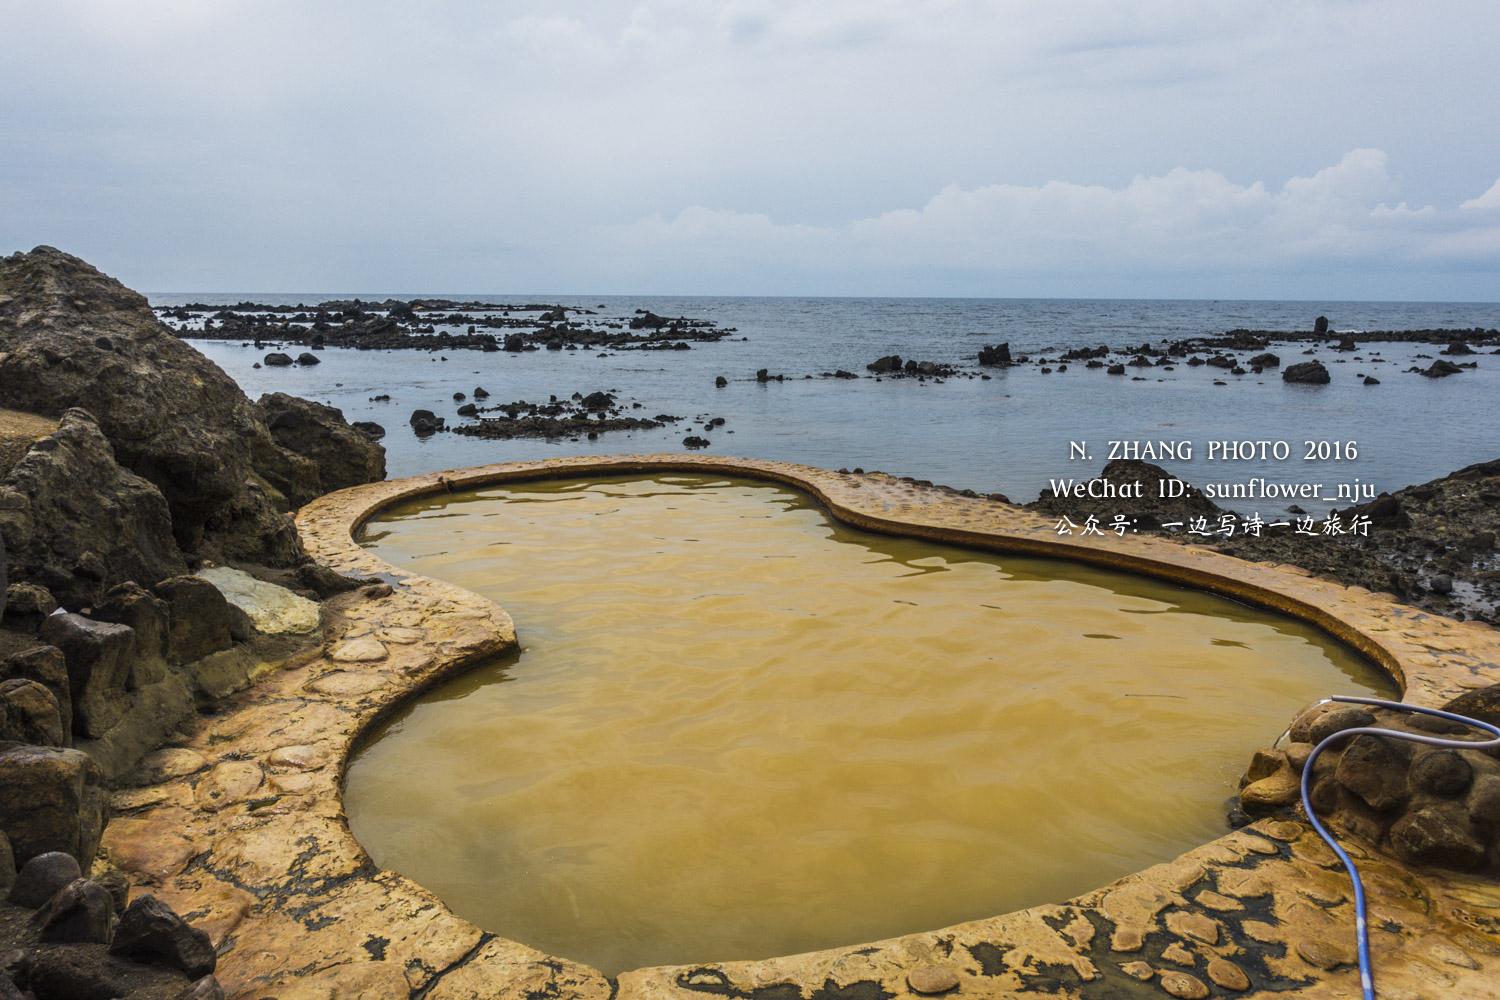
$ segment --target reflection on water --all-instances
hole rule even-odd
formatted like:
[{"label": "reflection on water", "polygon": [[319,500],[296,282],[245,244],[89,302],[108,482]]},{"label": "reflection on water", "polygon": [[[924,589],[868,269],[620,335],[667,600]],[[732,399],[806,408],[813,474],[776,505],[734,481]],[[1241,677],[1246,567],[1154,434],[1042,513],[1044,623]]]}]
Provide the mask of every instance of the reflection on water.
[{"label": "reflection on water", "polygon": [[1306,625],[1186,589],[1063,562],[989,555],[840,528],[801,496],[777,487],[720,479],[675,477],[533,483],[408,503],[369,525],[364,541],[390,562],[482,592],[510,610],[520,630],[522,653],[441,686],[392,719],[353,761],[345,794],[355,833],[380,865],[413,877],[481,927],[612,972],[649,964],[754,958],[869,940],[1063,899],[1175,854],[1223,832],[1223,806],[1253,748],[1277,734],[1298,707],[1324,694],[1390,691],[1361,660]]}]

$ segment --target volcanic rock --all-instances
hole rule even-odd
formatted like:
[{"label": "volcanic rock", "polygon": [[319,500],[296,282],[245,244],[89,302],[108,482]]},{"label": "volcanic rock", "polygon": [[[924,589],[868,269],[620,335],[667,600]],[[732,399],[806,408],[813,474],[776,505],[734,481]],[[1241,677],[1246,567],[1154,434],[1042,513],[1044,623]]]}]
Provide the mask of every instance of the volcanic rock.
[{"label": "volcanic rock", "polygon": [[92,604],[107,587],[131,579],[155,580],[185,569],[166,502],[158,487],[117,464],[115,454],[91,414],[79,408],[64,412],[57,431],[33,445],[0,485],[0,529],[4,533],[12,576],[42,584],[62,602],[75,606]]},{"label": "volcanic rock", "polygon": [[1328,370],[1320,361],[1313,360],[1288,366],[1283,371],[1282,376],[1284,381],[1289,383],[1310,384],[1328,384],[1331,380]]},{"label": "volcanic rock", "polygon": [[191,926],[170,908],[152,895],[146,894],[136,898],[123,912],[110,949],[112,953],[142,961],[158,961],[174,967],[195,978],[214,972],[216,956],[208,934]]},{"label": "volcanic rock", "polygon": [[262,395],[255,406],[276,444],[283,450],[310,460],[314,474],[313,480],[293,483],[271,482],[292,502],[299,505],[327,492],[383,479],[386,473],[384,448],[367,435],[349,424],[339,409],[283,393]]}]

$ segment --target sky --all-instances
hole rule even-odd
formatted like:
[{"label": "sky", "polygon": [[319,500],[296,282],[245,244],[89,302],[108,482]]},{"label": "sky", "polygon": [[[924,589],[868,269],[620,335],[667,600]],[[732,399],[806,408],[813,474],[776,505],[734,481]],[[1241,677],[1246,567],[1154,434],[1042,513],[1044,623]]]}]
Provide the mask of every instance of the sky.
[{"label": "sky", "polygon": [[1021,296],[1215,298],[1500,300],[1500,74],[1494,71],[1500,4],[1371,0],[968,2],[964,0],[652,0],[648,2],[309,2],[0,0],[0,254],[48,243],[81,255],[136,288],[153,291]]}]

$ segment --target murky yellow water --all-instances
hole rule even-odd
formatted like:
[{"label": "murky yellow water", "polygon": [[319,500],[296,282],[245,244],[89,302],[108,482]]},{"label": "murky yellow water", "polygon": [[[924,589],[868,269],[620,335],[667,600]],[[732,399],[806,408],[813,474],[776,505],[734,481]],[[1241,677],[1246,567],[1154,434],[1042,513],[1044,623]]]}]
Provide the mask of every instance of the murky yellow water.
[{"label": "murky yellow water", "polygon": [[523,645],[519,657],[444,684],[392,720],[352,763],[345,795],[355,833],[380,865],[406,873],[483,928],[612,972],[642,965],[761,957],[870,940],[1068,898],[1223,833],[1223,806],[1253,748],[1273,738],[1300,706],[1324,694],[1390,691],[1370,667],[1308,626],[1197,592],[1062,562],[995,556],[839,528],[802,496],[775,487],[720,479],[668,478],[527,484],[405,505],[368,527],[367,544],[390,562],[488,594],[513,613]]}]

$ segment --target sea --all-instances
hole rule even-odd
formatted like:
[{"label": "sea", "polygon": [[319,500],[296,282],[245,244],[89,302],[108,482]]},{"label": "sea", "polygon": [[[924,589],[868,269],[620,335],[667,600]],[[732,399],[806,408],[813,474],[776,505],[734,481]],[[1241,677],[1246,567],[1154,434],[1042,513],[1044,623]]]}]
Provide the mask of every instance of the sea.
[{"label": "sea", "polygon": [[[1500,327],[1500,303],[1151,300],[602,296],[511,293],[445,297],[501,303],[554,303],[594,311],[594,318],[628,319],[637,310],[710,320],[736,331],[727,339],[681,351],[555,351],[505,352],[325,349],[316,367],[257,367],[268,347],[200,339],[188,341],[231,375],[251,397],[280,390],[336,406],[349,419],[381,423],[390,477],[487,463],[582,454],[684,452],[687,435],[705,436],[709,454],[777,459],[833,468],[863,468],[1029,501],[1059,480],[1088,480],[1115,454],[1140,454],[1194,485],[1224,489],[1221,507],[1276,516],[1292,504],[1316,514],[1500,456],[1500,353],[1452,358],[1478,367],[1438,380],[1407,371],[1432,364],[1440,345],[1383,342],[1340,353],[1329,342],[1273,344],[1284,366],[1315,357],[1327,364],[1333,381],[1324,387],[1284,383],[1277,369],[1235,376],[1213,366],[1134,369],[1119,377],[1075,363],[1045,374],[1038,365],[981,370],[991,378],[844,380],[816,377],[840,368],[866,375],[866,365],[884,354],[974,367],[980,346],[1008,342],[1014,354],[1053,358],[1066,349],[1104,344],[1115,348],[1246,329],[1308,331],[1320,314],[1338,331]],[[428,409],[457,423],[455,392],[472,398],[476,386],[489,391],[489,404],[609,390],[635,415],[675,414],[687,419],[656,429],[557,439],[485,440],[446,432],[419,438],[408,424],[412,410]],[[413,292],[286,294],[193,292],[151,295],[153,306],[258,302],[288,305],[358,297],[370,302],[423,297]],[[784,380],[757,383],[754,373],[763,368]],[[724,426],[703,430],[711,418],[724,418]]]}]

